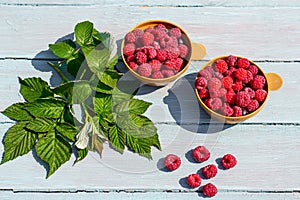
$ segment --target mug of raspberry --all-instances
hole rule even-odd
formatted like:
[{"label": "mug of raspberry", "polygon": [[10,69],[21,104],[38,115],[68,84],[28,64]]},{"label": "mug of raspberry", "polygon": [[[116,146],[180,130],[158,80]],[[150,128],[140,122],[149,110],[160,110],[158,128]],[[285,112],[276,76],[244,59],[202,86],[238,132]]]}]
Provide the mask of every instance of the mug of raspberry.
[{"label": "mug of raspberry", "polygon": [[173,23],[162,20],[150,20],[139,24],[130,30],[125,36],[122,42],[121,51],[123,61],[128,70],[139,80],[147,85],[156,86],[161,86],[173,81],[182,75],[186,71],[191,60],[201,60],[206,54],[206,50],[204,46],[200,44],[191,42],[186,32],[181,28]]},{"label": "mug of raspberry", "polygon": [[274,73],[264,73],[262,69],[254,62],[243,57],[230,55],[231,56],[221,56],[213,59],[206,63],[199,72],[195,81],[195,92],[200,104],[211,117],[221,122],[231,124],[235,124],[243,121],[257,114],[264,106],[270,90],[277,90],[282,86],[283,82],[280,76]]}]

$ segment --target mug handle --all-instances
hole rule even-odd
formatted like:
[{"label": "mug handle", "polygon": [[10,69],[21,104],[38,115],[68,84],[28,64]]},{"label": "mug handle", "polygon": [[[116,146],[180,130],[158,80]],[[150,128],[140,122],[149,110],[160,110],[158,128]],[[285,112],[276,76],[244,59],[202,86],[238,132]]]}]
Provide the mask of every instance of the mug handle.
[{"label": "mug handle", "polygon": [[283,80],[278,74],[274,73],[266,73],[266,76],[268,84],[268,89],[271,90],[277,90],[281,88],[283,84]]},{"label": "mug handle", "polygon": [[205,46],[199,43],[192,43],[192,51],[191,60],[200,60],[204,58],[206,54],[206,50]]}]

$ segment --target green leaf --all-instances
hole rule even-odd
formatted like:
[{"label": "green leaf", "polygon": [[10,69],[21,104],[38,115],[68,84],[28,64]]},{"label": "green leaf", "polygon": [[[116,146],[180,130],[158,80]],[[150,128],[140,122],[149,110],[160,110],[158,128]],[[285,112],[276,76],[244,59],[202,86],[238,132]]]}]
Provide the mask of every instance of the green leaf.
[{"label": "green leaf", "polygon": [[66,141],[60,136],[56,135],[54,131],[51,131],[44,137],[40,139],[37,143],[35,147],[38,157],[40,158],[49,165],[49,170],[47,176],[47,178],[53,174],[61,165],[69,160],[71,155],[72,150],[70,144]]},{"label": "green leaf", "polygon": [[117,83],[121,76],[118,72],[114,71],[109,71],[107,70],[102,73],[99,73],[98,77],[101,82],[108,86],[112,88],[115,88],[117,84]]},{"label": "green leaf", "polygon": [[6,110],[2,111],[2,115],[3,114],[8,117],[15,120],[20,121],[25,121],[33,119],[33,118],[24,108],[26,104],[27,103],[17,103],[8,107]]},{"label": "green leaf", "polygon": [[80,52],[78,53],[72,57],[67,60],[67,71],[74,77],[76,77],[81,66],[85,64],[83,63],[85,58],[84,59],[84,55]]},{"label": "green leaf", "polygon": [[49,47],[53,53],[57,56],[61,58],[63,58],[67,59],[71,57],[76,50],[76,46],[74,42],[71,40],[70,39],[60,42],[58,42],[54,44],[49,44]]},{"label": "green leaf", "polygon": [[111,113],[112,111],[112,99],[111,95],[103,94],[99,95],[97,95],[93,98],[94,104],[94,109],[98,116],[105,116]]},{"label": "green leaf", "polygon": [[151,104],[152,106],[152,103],[137,99],[131,99],[129,103],[129,112],[132,114],[143,114],[148,109]]},{"label": "green leaf", "polygon": [[76,41],[80,46],[84,46],[84,45],[88,44],[92,36],[93,30],[93,23],[92,23],[88,21],[83,21],[85,22],[78,23],[75,27],[75,33]]},{"label": "green leaf", "polygon": [[42,98],[53,97],[53,93],[51,92],[50,87],[47,82],[46,82],[40,78],[33,77],[31,78],[27,78],[23,80],[20,78],[19,77],[19,82],[21,85],[20,89],[20,93],[23,95],[24,99],[28,101],[28,102],[32,102],[39,98]]},{"label": "green leaf", "polygon": [[109,131],[109,140],[113,147],[113,148],[122,153],[123,153],[125,146],[125,134],[120,130],[119,130],[117,126],[113,126]]},{"label": "green leaf", "polygon": [[68,123],[72,125],[75,125],[75,121],[77,123],[76,119],[73,115],[70,108],[69,107],[65,107],[65,109],[63,113],[63,115],[61,121],[64,122]]},{"label": "green leaf", "polygon": [[69,140],[73,142],[75,141],[75,139],[77,132],[76,128],[72,125],[67,123],[58,123],[56,127],[57,132],[61,134],[64,138],[65,137]]},{"label": "green leaf", "polygon": [[60,117],[64,109],[64,106],[67,104],[62,100],[57,99],[51,98],[53,99],[39,99],[33,102],[28,104],[25,108],[28,112],[30,112],[33,116],[38,117],[58,118]]},{"label": "green leaf", "polygon": [[89,68],[92,72],[98,76],[103,72],[106,70],[107,63],[110,56],[110,53],[108,49],[99,50],[95,49],[86,54],[85,52],[85,54],[86,60]]},{"label": "green leaf", "polygon": [[103,144],[105,140],[104,140],[97,135],[95,134],[93,134],[92,137],[92,142],[91,142],[92,144],[90,146],[90,150],[95,151],[100,155],[100,159],[102,157],[103,145]]},{"label": "green leaf", "polygon": [[107,69],[112,70],[113,70],[115,66],[118,62],[118,55],[116,54],[117,55],[113,56],[111,60],[110,59],[107,65]]},{"label": "green leaf", "polygon": [[30,121],[28,125],[25,127],[32,131],[36,132],[37,133],[49,132],[49,131],[53,130],[56,124],[56,120],[45,118],[35,118],[34,120]]},{"label": "green leaf", "polygon": [[87,148],[83,149],[80,149],[76,148],[76,159],[73,164],[74,165],[85,158],[86,157],[88,153],[88,149]]},{"label": "green leaf", "polygon": [[5,135],[4,140],[4,153],[3,158],[1,164],[2,164],[10,160],[12,160],[19,156],[21,156],[28,153],[33,147],[37,138],[35,134],[26,130],[25,127],[26,126],[28,122],[23,121],[16,124],[9,129]]},{"label": "green leaf", "polygon": [[137,138],[131,135],[127,134],[126,137],[126,142],[128,147],[134,152],[149,159],[152,159],[151,152],[151,148],[149,144],[147,139],[143,138]]},{"label": "green leaf", "polygon": [[97,87],[95,89],[97,92],[107,94],[112,94],[113,92],[113,88],[110,87],[101,82],[100,81],[97,85]]}]

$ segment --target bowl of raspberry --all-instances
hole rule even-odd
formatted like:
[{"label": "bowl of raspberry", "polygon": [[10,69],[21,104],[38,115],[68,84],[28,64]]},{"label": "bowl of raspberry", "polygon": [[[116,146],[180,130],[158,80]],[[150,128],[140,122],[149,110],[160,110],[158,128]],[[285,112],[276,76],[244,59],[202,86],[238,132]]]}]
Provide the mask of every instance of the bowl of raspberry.
[{"label": "bowl of raspberry", "polygon": [[269,90],[277,90],[282,86],[283,82],[280,76],[274,73],[264,73],[262,69],[254,62],[244,57],[230,55],[228,56],[221,56],[213,59],[206,63],[198,73],[195,82],[195,92],[200,104],[212,118],[225,123],[234,124],[241,122],[257,114],[264,106],[269,94]]},{"label": "bowl of raspberry", "polygon": [[200,44],[191,42],[186,32],[181,28],[173,23],[162,20],[150,20],[139,24],[131,29],[125,36],[122,42],[121,51],[123,61],[128,70],[139,80],[147,85],[156,86],[163,86],[173,81],[182,75],[187,69],[191,60],[200,60],[205,56],[206,50],[204,46]]}]

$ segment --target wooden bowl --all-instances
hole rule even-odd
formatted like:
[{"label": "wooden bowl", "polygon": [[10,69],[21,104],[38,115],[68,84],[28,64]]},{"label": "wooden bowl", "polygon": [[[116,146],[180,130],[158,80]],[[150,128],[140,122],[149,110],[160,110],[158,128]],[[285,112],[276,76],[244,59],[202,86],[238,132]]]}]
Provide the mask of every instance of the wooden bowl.
[{"label": "wooden bowl", "polygon": [[159,79],[155,79],[147,77],[142,76],[130,68],[126,61],[126,59],[124,55],[123,50],[125,44],[125,40],[123,39],[121,47],[121,53],[123,61],[126,67],[137,79],[146,84],[152,86],[162,86],[167,84],[175,80],[179,77],[187,70],[191,60],[201,60],[206,55],[206,51],[205,47],[201,44],[197,43],[192,43],[189,37],[185,31],[180,27],[179,26],[167,21],[163,20],[150,20],[141,23],[132,28],[129,32],[134,30],[135,29],[140,29],[144,30],[148,28],[149,27],[154,27],[159,24],[161,24],[165,25],[167,29],[175,28],[175,27],[180,29],[182,34],[182,38],[185,45],[187,45],[190,51],[189,52],[186,58],[185,66],[177,73],[173,76],[166,78]]},{"label": "wooden bowl", "polygon": [[[225,116],[214,111],[208,107],[206,105],[202,100],[199,95],[197,90],[195,87],[195,92],[197,97],[200,104],[204,109],[210,116],[218,121],[229,124],[236,124],[240,122],[244,121],[254,116],[261,111],[265,104],[268,98],[270,90],[278,90],[282,86],[283,82],[282,78],[278,75],[274,73],[264,73],[260,66],[254,62],[248,59],[251,64],[256,66],[259,70],[259,74],[264,76],[266,79],[266,84],[264,89],[267,91],[267,95],[264,101],[260,105],[258,109],[248,114],[242,116],[236,117],[231,117]],[[208,66],[212,66],[213,63],[220,59],[225,59],[229,56],[221,56],[212,59],[208,62],[203,65],[201,69],[201,70],[207,67]],[[241,56],[237,56],[237,58],[242,58]]]}]

